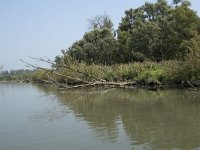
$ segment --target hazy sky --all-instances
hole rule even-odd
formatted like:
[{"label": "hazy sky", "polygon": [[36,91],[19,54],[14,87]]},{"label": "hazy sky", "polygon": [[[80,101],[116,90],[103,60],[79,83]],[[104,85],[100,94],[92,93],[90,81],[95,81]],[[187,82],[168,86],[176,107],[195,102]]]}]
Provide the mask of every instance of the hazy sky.
[{"label": "hazy sky", "polygon": [[[113,27],[117,28],[119,22],[124,14],[124,11],[130,8],[135,8],[144,4],[144,0],[0,0],[0,64],[4,65],[4,70],[16,69],[25,68],[25,64],[19,61],[20,58],[26,61],[33,63],[38,63],[29,59],[29,56],[38,57],[47,57],[51,59],[54,59],[56,55],[61,54],[59,50],[68,48],[74,41],[79,40],[88,29],[87,19],[99,14],[104,14],[104,12],[110,16],[115,26]],[[200,0],[190,0],[192,4],[192,8],[200,14]],[[146,0],[146,1],[153,2],[158,0]]]}]

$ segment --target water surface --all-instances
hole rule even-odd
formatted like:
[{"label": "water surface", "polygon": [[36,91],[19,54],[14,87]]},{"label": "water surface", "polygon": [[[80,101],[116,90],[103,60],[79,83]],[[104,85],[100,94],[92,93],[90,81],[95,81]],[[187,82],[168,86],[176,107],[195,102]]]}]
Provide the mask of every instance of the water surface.
[{"label": "water surface", "polygon": [[156,92],[149,91],[142,89],[108,89],[94,88],[60,91],[53,88],[42,86],[38,86],[30,84],[8,83],[0,83],[0,150],[78,150],[100,150],[105,149],[112,150],[141,150],[145,149],[160,150],[170,150],[181,149],[186,150],[193,149],[195,150],[200,149],[200,93],[188,90],[169,89]]}]

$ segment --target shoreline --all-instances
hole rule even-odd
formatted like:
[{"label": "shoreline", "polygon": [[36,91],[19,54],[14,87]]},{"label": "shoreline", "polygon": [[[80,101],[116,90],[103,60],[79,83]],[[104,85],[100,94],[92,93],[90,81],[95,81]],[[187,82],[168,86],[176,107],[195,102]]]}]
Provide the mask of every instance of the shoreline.
[{"label": "shoreline", "polygon": [[42,85],[53,86],[59,89],[63,90],[83,88],[92,87],[96,87],[113,88],[121,88],[128,89],[137,88],[141,88],[152,91],[156,91],[160,89],[170,88],[181,89],[191,89],[195,90],[200,89],[200,83],[199,85],[185,84],[186,83],[178,84],[163,84],[158,81],[152,81],[148,83],[144,84],[141,84],[140,81],[124,82],[100,82],[88,84],[82,84],[70,85],[58,83],[51,83],[50,81],[42,80],[38,82],[33,81],[30,83]]}]

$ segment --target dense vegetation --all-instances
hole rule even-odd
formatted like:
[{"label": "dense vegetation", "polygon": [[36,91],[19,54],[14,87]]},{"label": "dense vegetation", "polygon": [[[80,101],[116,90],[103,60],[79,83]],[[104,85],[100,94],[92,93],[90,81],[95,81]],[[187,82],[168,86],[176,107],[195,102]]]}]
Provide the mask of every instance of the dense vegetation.
[{"label": "dense vegetation", "polygon": [[[54,82],[67,83],[70,79],[66,77],[76,77],[82,80],[92,80],[94,76],[99,79],[102,79],[106,81],[126,81],[135,80],[139,81],[158,80],[164,83],[183,83],[184,81],[193,82],[200,80],[200,27],[200,18],[195,11],[190,8],[190,2],[186,0],[173,0],[173,4],[169,5],[166,0],[159,0],[155,3],[151,3],[147,2],[142,6],[138,8],[125,11],[125,15],[122,19],[117,30],[115,32],[111,19],[106,15],[96,16],[89,20],[89,31],[84,34],[82,39],[79,40],[74,43],[66,50],[62,50],[63,55],[55,57],[54,71],[63,75],[60,76],[52,75],[43,71],[37,72],[34,78],[37,79],[41,78],[54,81]],[[72,71],[77,69],[81,72]]]},{"label": "dense vegetation", "polygon": [[[174,1],[174,5],[168,5],[166,0],[158,0],[158,2],[153,4],[147,2],[142,6],[136,9],[125,10],[125,14],[120,23],[117,31],[113,31],[111,21],[108,16],[104,15],[99,17],[95,17],[90,20],[90,27],[91,31],[85,33],[82,39],[76,42],[63,53],[81,62],[85,62],[88,64],[107,64],[107,65],[119,63],[128,63],[138,61],[151,60],[151,61],[174,60],[183,60],[187,59],[188,55],[194,55],[199,54],[200,42],[200,19],[194,11],[190,9],[190,3],[184,0]],[[118,36],[115,36],[116,32]]]}]

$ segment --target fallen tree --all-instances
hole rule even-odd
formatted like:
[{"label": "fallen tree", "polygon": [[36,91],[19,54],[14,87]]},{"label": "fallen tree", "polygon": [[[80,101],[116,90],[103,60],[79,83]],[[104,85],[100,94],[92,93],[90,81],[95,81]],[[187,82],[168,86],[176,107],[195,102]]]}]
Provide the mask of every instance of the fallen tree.
[{"label": "fallen tree", "polygon": [[[46,72],[46,77],[49,79],[40,79],[42,78],[33,79],[33,82],[45,84],[50,84],[58,86],[60,88],[68,89],[79,88],[87,87],[92,86],[104,86],[114,88],[114,87],[123,88],[130,88],[135,86],[142,85],[146,87],[150,90],[156,90],[160,87],[161,83],[158,81],[157,80],[153,81],[153,80],[145,84],[135,80],[133,81],[121,81],[115,82],[107,81],[104,79],[99,78],[87,73],[83,72],[77,68],[75,69],[65,64],[57,64],[53,61],[49,60],[51,59],[35,58],[31,57],[31,58],[50,64],[53,66],[54,66],[58,69],[49,69],[45,68],[35,65],[28,63],[21,59],[20,60],[24,63],[25,63],[27,67],[31,67],[37,70],[42,70]],[[68,71],[74,72],[80,74],[85,77],[89,77],[93,79],[92,81],[83,80],[83,79],[76,77],[67,75],[58,70],[62,70],[59,68],[70,70]],[[53,75],[57,77],[61,77],[65,79],[67,81],[64,83],[60,83],[50,76]]]}]

